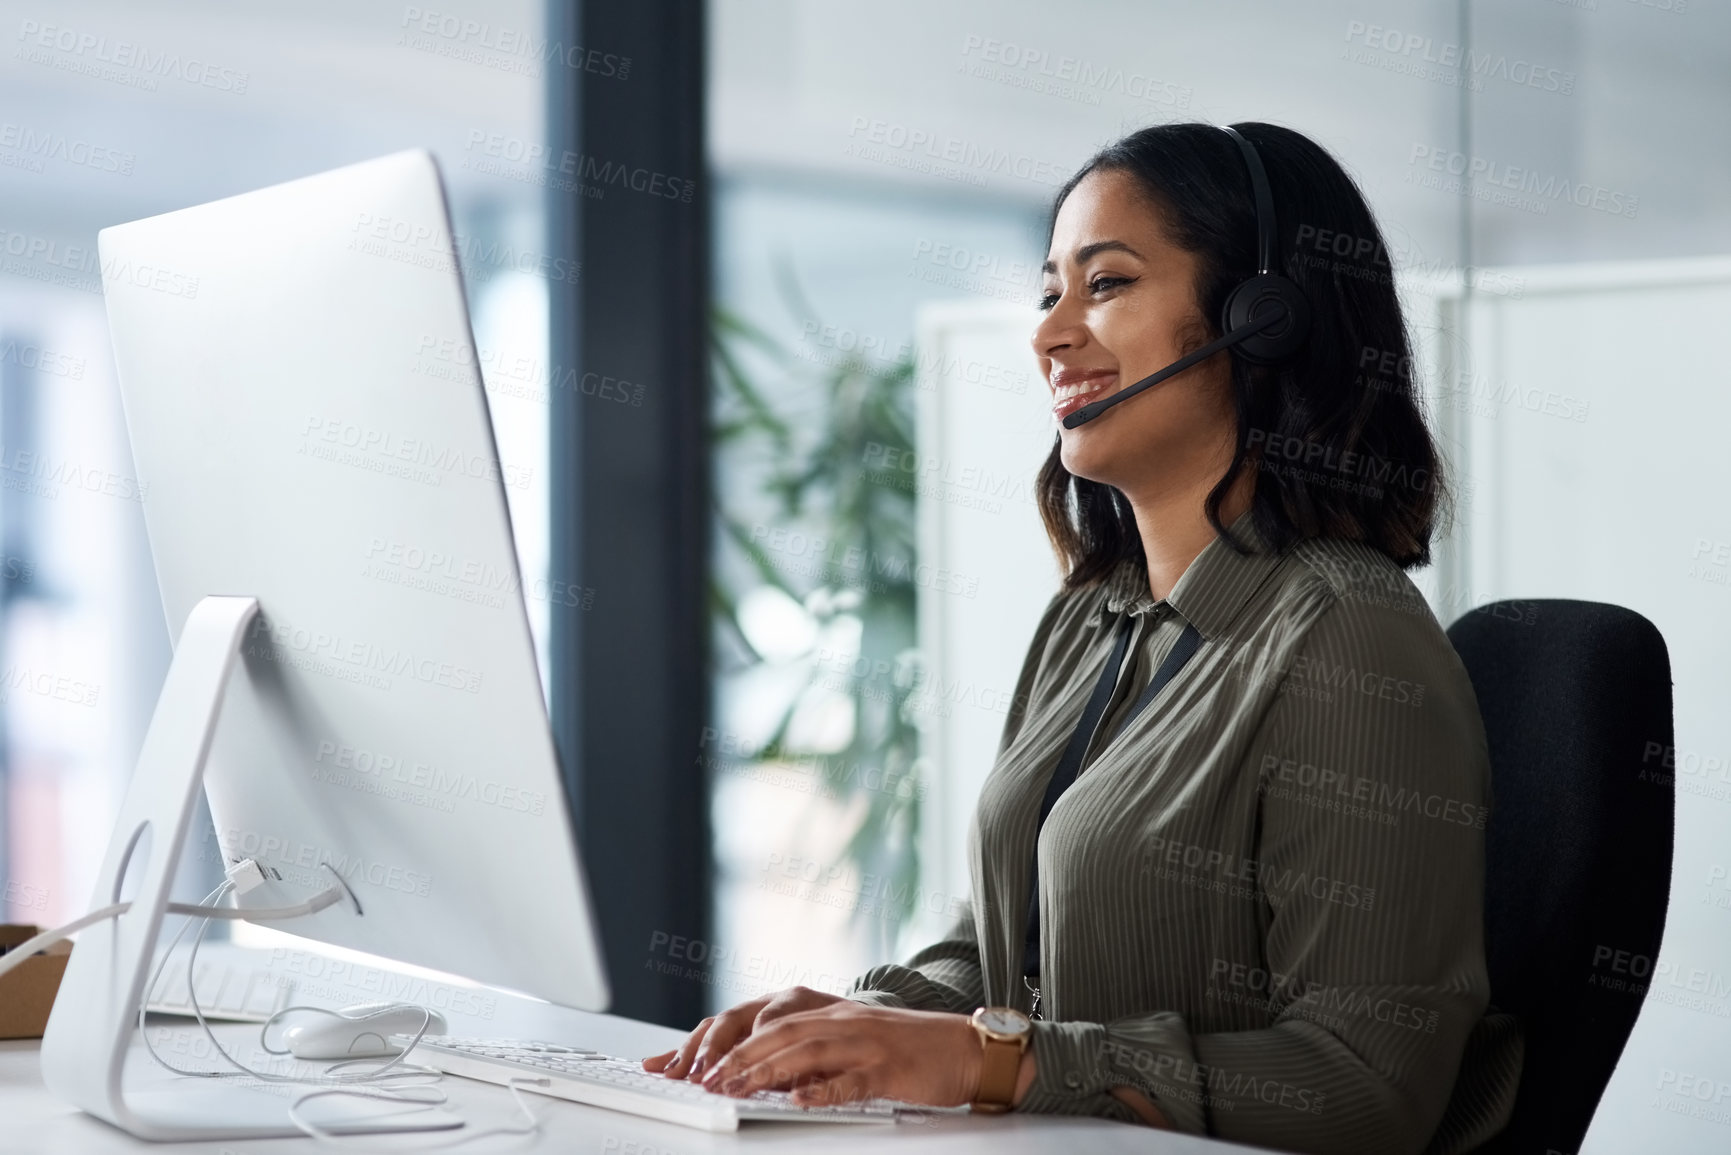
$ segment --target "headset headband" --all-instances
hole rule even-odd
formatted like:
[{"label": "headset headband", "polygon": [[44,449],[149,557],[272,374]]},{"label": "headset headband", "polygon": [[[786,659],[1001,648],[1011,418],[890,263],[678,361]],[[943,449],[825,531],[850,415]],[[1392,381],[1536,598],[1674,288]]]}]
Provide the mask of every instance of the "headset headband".
[{"label": "headset headband", "polygon": [[1267,274],[1273,271],[1276,246],[1276,224],[1271,192],[1265,171],[1258,154],[1252,144],[1233,127],[1221,126],[1237,143],[1244,157],[1250,175],[1258,223],[1258,246],[1259,274]]}]

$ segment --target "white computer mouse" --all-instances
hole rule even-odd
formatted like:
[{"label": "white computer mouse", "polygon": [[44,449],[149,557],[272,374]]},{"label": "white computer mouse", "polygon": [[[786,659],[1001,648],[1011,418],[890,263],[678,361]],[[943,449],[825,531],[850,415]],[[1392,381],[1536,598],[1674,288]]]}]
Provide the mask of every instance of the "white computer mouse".
[{"label": "white computer mouse", "polygon": [[398,1054],[402,1048],[390,1041],[392,1035],[415,1036],[425,1024],[427,1036],[446,1034],[446,1023],[438,1012],[401,1004],[374,1003],[351,1006],[331,1014],[307,1014],[303,1021],[283,1029],[282,1043],[296,1058],[312,1060],[389,1057]]}]

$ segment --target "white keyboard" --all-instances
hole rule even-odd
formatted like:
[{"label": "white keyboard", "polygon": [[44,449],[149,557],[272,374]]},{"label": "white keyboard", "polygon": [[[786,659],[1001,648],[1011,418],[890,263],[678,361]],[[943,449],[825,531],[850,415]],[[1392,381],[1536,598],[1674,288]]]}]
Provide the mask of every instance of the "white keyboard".
[{"label": "white keyboard", "polygon": [[[870,1100],[834,1107],[801,1107],[784,1091],[759,1091],[745,1099],[710,1092],[687,1080],[675,1080],[644,1071],[637,1060],[610,1057],[592,1051],[540,1042],[428,1036],[414,1049],[409,1060],[455,1075],[505,1086],[522,1079],[545,1079],[545,1085],[518,1084],[525,1090],[710,1131],[733,1131],[744,1121],[895,1123],[898,1110],[934,1110],[885,1100]],[[395,1040],[406,1044],[407,1035]]]},{"label": "white keyboard", "polygon": [[[287,1006],[294,991],[293,984],[242,954],[229,959],[219,950],[199,959],[195,980],[200,1012],[208,1019],[263,1023],[275,1012]],[[187,960],[183,952],[169,962],[146,1005],[147,1011],[188,1016],[195,1014],[187,990]]]}]

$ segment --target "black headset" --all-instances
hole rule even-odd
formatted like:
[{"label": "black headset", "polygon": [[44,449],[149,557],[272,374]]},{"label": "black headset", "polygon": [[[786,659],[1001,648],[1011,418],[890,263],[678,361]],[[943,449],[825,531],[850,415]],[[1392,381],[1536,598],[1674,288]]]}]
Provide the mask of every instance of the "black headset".
[{"label": "black headset", "polygon": [[1281,316],[1281,321],[1247,335],[1236,347],[1240,357],[1254,365],[1278,364],[1290,357],[1301,346],[1309,330],[1310,306],[1302,290],[1283,274],[1275,272],[1277,239],[1276,220],[1270,186],[1256,148],[1233,127],[1221,126],[1238,144],[1249,170],[1258,224],[1258,274],[1238,284],[1227,297],[1222,314],[1222,332],[1229,334],[1272,312]]},{"label": "black headset", "polygon": [[1063,418],[1063,426],[1071,429],[1097,416],[1116,404],[1229,347],[1250,364],[1262,366],[1284,363],[1302,346],[1310,328],[1311,313],[1308,299],[1297,284],[1276,270],[1277,229],[1272,196],[1266,172],[1253,145],[1232,126],[1220,127],[1236,141],[1248,169],[1254,199],[1258,233],[1258,273],[1234,286],[1223,306],[1221,324],[1222,336],[1113,395],[1081,407]]}]

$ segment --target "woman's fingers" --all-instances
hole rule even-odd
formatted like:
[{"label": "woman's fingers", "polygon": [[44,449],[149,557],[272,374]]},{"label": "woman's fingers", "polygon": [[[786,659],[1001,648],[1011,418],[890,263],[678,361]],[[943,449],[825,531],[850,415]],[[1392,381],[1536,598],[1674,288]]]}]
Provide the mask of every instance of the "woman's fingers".
[{"label": "woman's fingers", "polygon": [[750,1034],[758,1015],[770,1000],[766,997],[739,1004],[716,1017],[706,1034],[691,1056],[692,1061],[689,1070],[681,1073],[697,1079],[733,1049],[740,1039]]},{"label": "woman's fingers", "polygon": [[731,1078],[766,1054],[771,1053],[781,1045],[777,1040],[782,1039],[790,1024],[798,1024],[801,1020],[798,1015],[782,1018],[752,1033],[725,1052],[718,1052],[709,1058],[704,1070],[697,1078],[705,1088],[714,1091],[719,1089],[720,1082]]},{"label": "woman's fingers", "polygon": [[[747,1070],[757,1067],[810,1040],[828,1035],[848,1035],[847,1028],[836,1025],[837,1012],[831,1008],[822,1007],[809,1011],[792,1013],[753,1033],[707,1070],[701,1079],[704,1088],[719,1092],[725,1083],[735,1081]],[[820,1071],[808,1071],[807,1074],[824,1074]]]},{"label": "woman's fingers", "polygon": [[750,1000],[704,1020],[691,1032],[686,1041],[673,1051],[643,1059],[644,1070],[673,1078],[700,1077],[731,1051],[739,1042],[767,1023],[790,1014],[844,999],[796,986],[772,996]]},{"label": "woman's fingers", "polygon": [[977,1037],[964,1015],[871,1007],[847,1001],[789,1014],[754,1031],[702,1075],[701,1086],[710,1091],[743,1098],[764,1089],[805,1089],[802,1100],[842,1102],[875,1096],[950,1107],[967,1102],[979,1057]]},{"label": "woman's fingers", "polygon": [[659,1073],[671,1078],[684,1078],[690,1071],[693,1058],[715,1022],[714,1017],[704,1018],[675,1051],[672,1058],[660,1068]]},{"label": "woman's fingers", "polygon": [[840,1074],[850,1066],[851,1052],[855,1049],[849,1040],[822,1033],[801,1039],[750,1064],[741,1066],[730,1076],[724,1075],[719,1082],[708,1086],[725,1094],[743,1097],[761,1090],[785,1090],[807,1082],[824,1079]]}]

